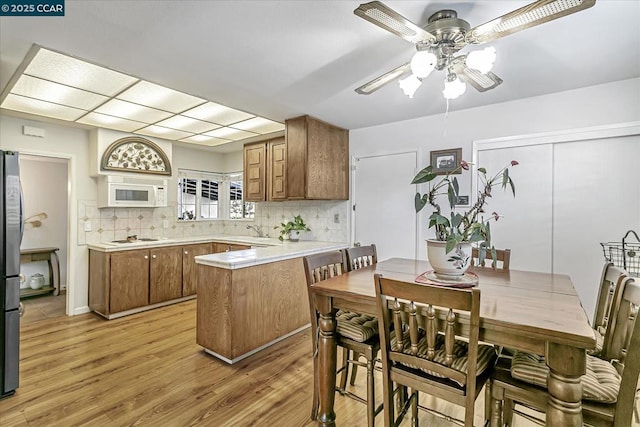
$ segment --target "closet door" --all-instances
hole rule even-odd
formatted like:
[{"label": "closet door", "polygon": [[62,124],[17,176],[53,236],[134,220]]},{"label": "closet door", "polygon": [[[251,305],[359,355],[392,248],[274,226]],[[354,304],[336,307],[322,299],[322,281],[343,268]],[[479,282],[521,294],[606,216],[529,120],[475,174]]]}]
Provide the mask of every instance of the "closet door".
[{"label": "closet door", "polygon": [[490,218],[493,211],[503,216],[497,222],[491,220],[492,243],[498,249],[510,248],[511,252],[510,269],[517,269],[544,272],[552,272],[552,162],[553,148],[551,144],[541,145],[503,148],[478,152],[478,166],[486,168],[487,174],[492,176],[513,160],[517,160],[520,164],[510,168],[510,175],[514,181],[516,193],[515,199],[509,187],[505,192],[499,185],[493,189],[492,196],[485,207],[485,218]]},{"label": "closet door", "polygon": [[599,242],[619,241],[630,228],[640,233],[640,188],[638,177],[640,157],[640,135],[622,137],[554,144],[554,201],[553,224],[554,235],[553,256],[554,272],[569,274],[579,294],[588,315],[592,315],[597,297],[598,285],[604,258]]}]

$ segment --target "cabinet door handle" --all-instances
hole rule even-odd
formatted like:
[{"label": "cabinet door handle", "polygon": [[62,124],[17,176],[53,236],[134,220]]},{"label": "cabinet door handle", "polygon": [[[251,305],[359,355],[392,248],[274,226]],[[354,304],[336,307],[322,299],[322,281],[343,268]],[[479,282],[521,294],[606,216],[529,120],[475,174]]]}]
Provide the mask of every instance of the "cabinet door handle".
[{"label": "cabinet door handle", "polygon": [[187,255],[188,255],[188,251],[184,251],[184,254]]},{"label": "cabinet door handle", "polygon": [[148,259],[148,256],[146,255],[145,254],[144,259]]},{"label": "cabinet door handle", "polygon": [[154,260],[157,256],[156,255],[152,255],[152,257]]}]

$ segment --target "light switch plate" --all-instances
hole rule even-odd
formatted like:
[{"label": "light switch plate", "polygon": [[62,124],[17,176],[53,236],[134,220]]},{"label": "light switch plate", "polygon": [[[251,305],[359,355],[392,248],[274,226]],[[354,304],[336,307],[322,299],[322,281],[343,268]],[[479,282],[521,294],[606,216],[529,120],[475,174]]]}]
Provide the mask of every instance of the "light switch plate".
[{"label": "light switch plate", "polygon": [[84,230],[85,232],[89,232],[92,231],[92,225],[90,221],[84,221]]}]

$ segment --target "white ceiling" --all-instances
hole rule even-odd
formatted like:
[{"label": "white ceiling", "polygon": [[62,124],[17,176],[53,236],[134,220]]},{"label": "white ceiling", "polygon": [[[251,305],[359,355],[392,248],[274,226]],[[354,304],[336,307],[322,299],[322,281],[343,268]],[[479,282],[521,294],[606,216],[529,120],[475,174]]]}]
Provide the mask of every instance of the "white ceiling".
[{"label": "white ceiling", "polygon": [[[410,59],[415,50],[413,45],[367,22],[352,13],[361,1],[89,1],[67,0],[65,17],[0,17],[0,89],[4,89],[33,43],[206,99],[278,121],[304,114],[308,114],[345,128],[354,129],[446,112],[446,103],[442,95],[443,73],[435,72],[427,78],[413,99],[408,99],[394,82],[368,96],[355,94],[355,88]],[[498,56],[493,71],[505,81],[493,90],[481,94],[469,87],[466,93],[450,103],[450,111],[475,107],[636,77],[640,77],[640,0],[597,0],[594,7],[492,42]],[[426,1],[384,1],[387,5],[422,27],[430,15],[440,9],[453,9],[473,27],[524,5],[531,1],[456,1],[440,2]],[[223,152],[240,148],[237,143],[210,149]]]}]

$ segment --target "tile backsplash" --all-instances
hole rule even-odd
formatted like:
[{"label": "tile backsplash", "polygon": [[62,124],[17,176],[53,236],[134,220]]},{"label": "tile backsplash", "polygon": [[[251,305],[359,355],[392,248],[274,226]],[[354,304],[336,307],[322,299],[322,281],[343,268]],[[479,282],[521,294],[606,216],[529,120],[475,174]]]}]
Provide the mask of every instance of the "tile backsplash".
[{"label": "tile backsplash", "polygon": [[177,209],[176,205],[160,208],[97,208],[96,200],[79,200],[78,205],[78,244],[102,243],[125,238],[129,235],[136,235],[140,237],[163,238],[176,238],[205,235],[241,235],[254,236],[255,232],[246,228],[248,224],[260,226],[264,233],[272,237],[279,237],[279,231],[273,227],[292,219],[296,215],[301,215],[311,231],[301,234],[301,240],[310,240],[336,242],[349,242],[349,201],[312,201],[266,202],[257,203],[255,219],[248,220],[177,221]]}]

